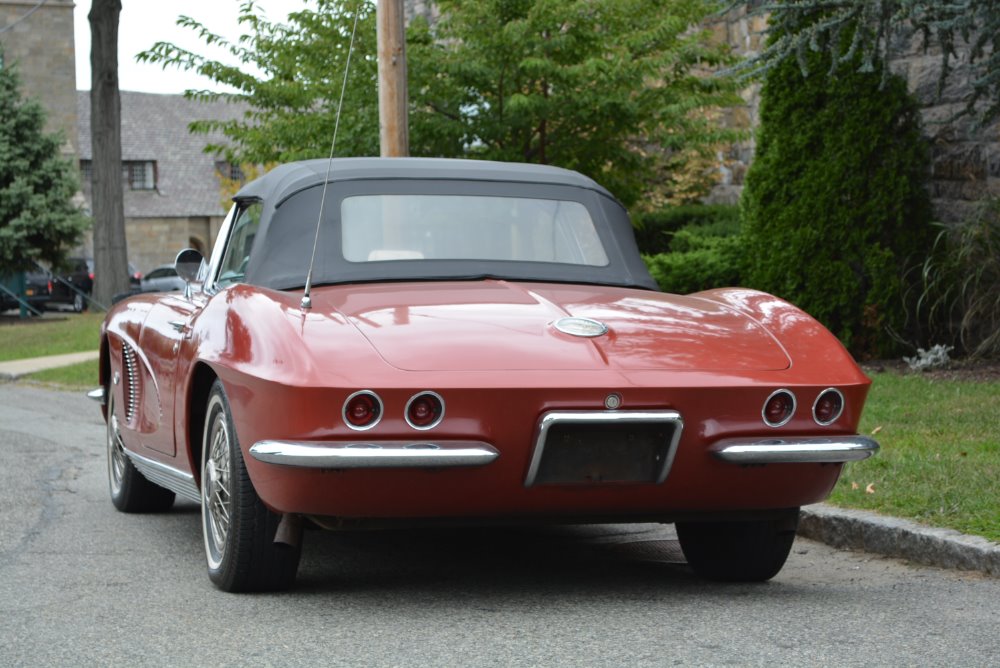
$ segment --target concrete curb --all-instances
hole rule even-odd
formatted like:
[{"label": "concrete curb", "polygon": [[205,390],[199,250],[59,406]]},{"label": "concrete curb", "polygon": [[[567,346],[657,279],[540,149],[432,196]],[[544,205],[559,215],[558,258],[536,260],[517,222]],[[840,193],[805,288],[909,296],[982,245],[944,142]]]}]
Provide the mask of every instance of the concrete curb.
[{"label": "concrete curb", "polygon": [[927,527],[912,521],[879,515],[868,511],[837,508],[823,503],[802,508],[798,532],[801,536],[822,542],[836,548],[865,551],[938,567],[977,571],[1000,578],[1000,545],[977,536],[966,535],[954,530]]},{"label": "concrete curb", "polygon": [[82,352],[0,362],[0,379],[13,380],[29,374],[44,370],[66,366],[99,358],[99,351],[86,351]]}]

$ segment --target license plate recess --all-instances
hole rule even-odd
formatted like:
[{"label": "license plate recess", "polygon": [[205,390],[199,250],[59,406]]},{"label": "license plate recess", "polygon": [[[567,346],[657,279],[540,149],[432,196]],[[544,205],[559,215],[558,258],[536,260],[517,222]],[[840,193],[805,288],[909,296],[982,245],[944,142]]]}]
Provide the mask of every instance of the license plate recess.
[{"label": "license plate recess", "polygon": [[586,485],[636,483],[659,484],[667,478],[684,424],[679,412],[666,410],[633,412],[605,411],[596,412],[574,411],[549,412],[543,415],[538,426],[532,458],[525,481],[525,486],[546,485]]}]

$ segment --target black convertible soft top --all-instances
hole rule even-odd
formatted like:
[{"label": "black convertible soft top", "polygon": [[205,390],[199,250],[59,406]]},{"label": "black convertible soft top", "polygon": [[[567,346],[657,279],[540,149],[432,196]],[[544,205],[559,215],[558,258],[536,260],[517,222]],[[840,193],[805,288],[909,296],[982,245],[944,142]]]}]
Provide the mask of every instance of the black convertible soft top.
[{"label": "black convertible soft top", "polygon": [[[261,217],[244,279],[249,283],[277,289],[290,289],[304,286],[327,170],[330,176],[326,191],[313,285],[375,281],[501,279],[529,281],[586,283],[657,289],[638,252],[626,209],[607,190],[588,177],[570,170],[537,164],[430,158],[340,158],[329,161],[320,159],[284,164],[246,185],[232,198],[241,205],[262,202]],[[346,262],[341,245],[340,222],[341,202],[348,196],[376,194],[431,194],[518,197],[575,201],[584,205],[590,213],[609,258],[608,266],[597,267],[538,262],[510,262],[474,260],[444,260],[364,262]]]},{"label": "black convertible soft top", "polygon": [[331,161],[319,159],[284,164],[246,185],[234,196],[233,200],[256,199],[280,203],[292,194],[314,185],[322,184],[329,168],[331,182],[364,179],[423,179],[461,181],[487,181],[563,185],[591,189],[609,198],[615,199],[607,190],[591,179],[577,172],[553,166],[524,163],[509,163],[481,160],[470,160],[435,158],[338,158]]}]

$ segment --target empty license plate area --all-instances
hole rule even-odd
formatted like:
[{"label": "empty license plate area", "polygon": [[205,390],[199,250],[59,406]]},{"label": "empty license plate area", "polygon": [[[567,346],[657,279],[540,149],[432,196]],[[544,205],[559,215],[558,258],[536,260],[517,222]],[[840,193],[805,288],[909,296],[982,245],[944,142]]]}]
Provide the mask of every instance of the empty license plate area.
[{"label": "empty license plate area", "polygon": [[549,413],[541,422],[529,471],[525,485],[579,485],[613,483],[660,483],[666,478],[680,435],[682,423],[678,414],[672,411],[659,411],[627,416],[620,413]]}]

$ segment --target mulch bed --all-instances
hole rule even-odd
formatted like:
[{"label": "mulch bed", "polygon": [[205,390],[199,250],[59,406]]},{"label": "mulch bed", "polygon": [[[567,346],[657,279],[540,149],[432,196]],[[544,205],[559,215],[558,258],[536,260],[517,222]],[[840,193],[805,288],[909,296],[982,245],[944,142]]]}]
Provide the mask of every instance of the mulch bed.
[{"label": "mulch bed", "polygon": [[992,361],[974,361],[956,360],[951,362],[947,367],[922,371],[911,371],[906,363],[901,360],[882,360],[863,363],[861,368],[867,373],[895,373],[901,375],[921,375],[930,379],[966,381],[977,382],[1000,382],[1000,362]]}]

